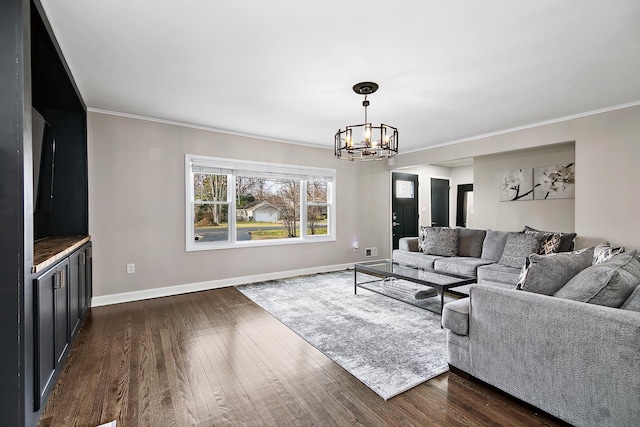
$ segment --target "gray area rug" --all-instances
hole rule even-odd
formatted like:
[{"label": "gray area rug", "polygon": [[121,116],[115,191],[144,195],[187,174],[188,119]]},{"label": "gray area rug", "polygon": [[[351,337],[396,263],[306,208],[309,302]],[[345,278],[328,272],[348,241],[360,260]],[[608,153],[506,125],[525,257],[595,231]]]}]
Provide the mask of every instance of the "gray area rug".
[{"label": "gray area rug", "polygon": [[445,332],[440,326],[440,316],[436,314],[360,288],[355,296],[353,289],[353,271],[344,271],[262,282],[248,285],[237,286],[238,290],[263,308],[386,400],[447,371],[448,369],[445,336]]}]

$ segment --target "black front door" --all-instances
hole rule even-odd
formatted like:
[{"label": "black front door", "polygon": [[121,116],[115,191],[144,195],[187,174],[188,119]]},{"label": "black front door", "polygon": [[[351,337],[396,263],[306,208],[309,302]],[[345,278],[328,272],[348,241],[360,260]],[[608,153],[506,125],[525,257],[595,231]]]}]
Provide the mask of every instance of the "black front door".
[{"label": "black front door", "polygon": [[431,226],[448,227],[449,225],[449,180],[436,178],[431,178]]},{"label": "black front door", "polygon": [[399,239],[403,237],[413,237],[418,236],[418,175],[407,174],[392,172],[392,218],[393,249],[398,249],[399,243]]}]

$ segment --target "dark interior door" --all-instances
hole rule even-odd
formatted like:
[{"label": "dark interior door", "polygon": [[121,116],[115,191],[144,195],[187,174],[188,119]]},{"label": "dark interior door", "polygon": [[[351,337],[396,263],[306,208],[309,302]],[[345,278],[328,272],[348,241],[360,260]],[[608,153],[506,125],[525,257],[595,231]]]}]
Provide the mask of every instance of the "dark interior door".
[{"label": "dark interior door", "polygon": [[431,178],[431,226],[449,227],[449,180],[436,178]]},{"label": "dark interior door", "polygon": [[407,174],[392,172],[392,218],[393,249],[398,249],[399,243],[399,239],[403,237],[414,237],[418,235],[418,175]]},{"label": "dark interior door", "polygon": [[457,188],[457,197],[456,220],[456,226],[461,227],[467,227],[468,217],[467,219],[467,214],[469,210],[469,198],[473,191],[473,184],[460,184]]}]

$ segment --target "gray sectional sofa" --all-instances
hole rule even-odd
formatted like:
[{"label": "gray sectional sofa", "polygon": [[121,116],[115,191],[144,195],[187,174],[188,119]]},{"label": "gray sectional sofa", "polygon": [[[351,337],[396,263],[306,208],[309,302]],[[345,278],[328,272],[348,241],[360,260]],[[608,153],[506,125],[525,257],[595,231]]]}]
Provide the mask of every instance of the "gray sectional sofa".
[{"label": "gray sectional sofa", "polygon": [[[640,260],[635,251],[617,255],[599,264],[586,267],[567,280],[587,258],[594,258],[592,249],[561,256],[530,256],[530,268],[525,281],[518,284],[521,289],[512,289],[483,285],[471,285],[468,297],[445,304],[442,317],[443,326],[447,331],[448,361],[451,366],[485,382],[560,419],[577,426],[640,426]],[[559,260],[566,265],[565,257],[579,260],[562,268],[552,265]]]},{"label": "gray sectional sofa", "polygon": [[[444,248],[435,244],[420,251],[419,244],[422,237],[426,240],[431,236],[408,237],[400,239],[399,249],[394,250],[392,256],[394,261],[405,264],[476,277],[479,284],[486,284],[508,288],[515,288],[524,262],[528,255],[539,250],[539,242],[547,235],[559,235],[558,251],[572,250],[575,233],[542,232],[526,226],[524,232],[511,232],[460,228],[456,229],[440,229],[428,227],[421,227],[421,232],[433,232],[433,239],[442,240],[439,233],[457,234],[457,239],[452,239],[451,244],[457,244],[456,248]],[[453,289],[463,293],[468,293],[468,286]],[[522,239],[528,240],[523,245]]]},{"label": "gray sectional sofa", "polygon": [[613,247],[606,242],[594,248],[572,251],[575,233],[543,233],[525,226],[524,232],[500,232],[489,230],[422,228],[419,237],[401,239],[399,249],[392,252],[395,261],[416,266],[475,276],[478,284],[452,289],[459,292],[463,287],[469,296],[445,304],[441,323],[447,331],[448,361],[452,368],[470,375],[575,426],[640,426],[640,257],[637,252]]}]

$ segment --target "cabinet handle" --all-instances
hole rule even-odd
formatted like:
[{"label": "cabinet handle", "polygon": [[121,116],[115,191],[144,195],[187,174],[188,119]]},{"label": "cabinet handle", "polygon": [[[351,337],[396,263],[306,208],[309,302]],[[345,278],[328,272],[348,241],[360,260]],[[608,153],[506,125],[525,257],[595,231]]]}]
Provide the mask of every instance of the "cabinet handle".
[{"label": "cabinet handle", "polygon": [[84,252],[81,252],[79,258],[79,263],[80,265],[84,265],[86,262],[86,256]]},{"label": "cabinet handle", "polygon": [[90,245],[86,250],[86,257],[88,258],[92,258],[92,248]]},{"label": "cabinet handle", "polygon": [[64,288],[65,270],[59,270],[61,271],[57,271],[54,275],[54,284],[53,288],[56,289],[62,289]]}]

